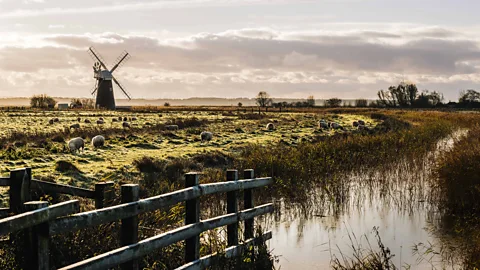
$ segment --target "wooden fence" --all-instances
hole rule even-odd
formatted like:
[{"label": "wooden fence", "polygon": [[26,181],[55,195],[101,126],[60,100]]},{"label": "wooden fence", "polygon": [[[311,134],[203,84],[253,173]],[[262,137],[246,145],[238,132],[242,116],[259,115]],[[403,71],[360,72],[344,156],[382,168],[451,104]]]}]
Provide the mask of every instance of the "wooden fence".
[{"label": "wooden fence", "polygon": [[[224,251],[227,257],[239,256],[248,247],[270,239],[273,235],[269,232],[254,238],[254,217],[273,212],[273,204],[267,204],[255,207],[252,194],[252,189],[272,184],[272,178],[254,178],[254,170],[245,170],[243,180],[239,180],[237,170],[228,170],[226,182],[199,184],[199,173],[189,173],[185,175],[185,189],[143,199],[139,199],[139,185],[129,184],[121,185],[121,205],[111,205],[115,194],[113,182],[96,183],[94,190],[85,189],[31,179],[31,168],[12,171],[9,178],[0,178],[0,185],[9,187],[9,208],[0,209],[0,232],[0,236],[9,235],[14,238],[18,235],[24,235],[23,244],[24,256],[29,259],[24,262],[26,269],[52,269],[49,261],[51,236],[113,222],[121,221],[120,242],[121,247],[62,268],[60,269],[105,269],[119,265],[124,269],[138,269],[138,259],[156,250],[181,241],[185,241],[185,265],[178,269],[202,269],[210,265],[218,254],[213,254],[200,258],[200,233],[227,225],[227,240],[228,248]],[[139,224],[137,215],[169,207],[185,201],[185,226],[139,241],[138,236]],[[96,210],[79,213],[79,200],[72,200],[49,206],[47,202],[39,201],[30,201],[31,190],[62,194],[68,194],[95,200]],[[205,220],[200,220],[200,196],[226,192],[227,214]],[[243,191],[244,203],[244,210],[238,211],[238,191]],[[239,221],[244,221],[243,243],[239,244]]]}]

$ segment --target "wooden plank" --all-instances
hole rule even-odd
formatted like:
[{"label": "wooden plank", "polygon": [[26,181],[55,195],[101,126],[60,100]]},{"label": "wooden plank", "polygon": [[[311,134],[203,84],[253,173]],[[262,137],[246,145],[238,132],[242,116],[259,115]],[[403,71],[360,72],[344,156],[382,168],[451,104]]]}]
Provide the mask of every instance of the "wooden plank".
[{"label": "wooden plank", "polygon": [[[194,224],[200,221],[200,198],[185,201],[185,225]],[[200,235],[196,235],[193,237],[185,240],[185,262],[189,262],[197,260],[200,258]],[[191,187],[199,185],[199,174],[195,173],[189,173],[185,175],[185,187]]]},{"label": "wooden plank", "polygon": [[[254,235],[254,219],[248,219],[244,221],[244,240],[252,238]],[[244,192],[244,209],[249,209],[254,207],[253,193],[253,189],[245,189]],[[248,170],[244,170],[244,179],[253,179],[254,177],[254,172],[253,168]]]},{"label": "wooden plank", "polygon": [[76,187],[67,185],[52,183],[34,179],[31,183],[31,189],[38,190],[45,192],[49,192],[63,194],[67,194],[81,197],[94,199],[95,197],[95,192],[92,190],[81,188]]},{"label": "wooden plank", "polygon": [[31,227],[62,216],[68,215],[73,213],[77,213],[80,211],[79,204],[78,200],[73,200],[64,202],[50,206],[50,207],[27,212],[0,220],[0,235],[3,235]]},{"label": "wooden plank", "polygon": [[[26,265],[26,269],[31,269],[46,270],[50,269],[49,265],[50,249],[49,244],[48,223],[47,222],[34,226],[28,230],[29,232],[29,238],[27,252],[27,256],[28,260],[25,261]],[[25,207],[26,211],[34,211],[40,209],[44,209],[48,208],[48,202],[42,201],[33,201],[25,203]]]},{"label": "wooden plank", "polygon": [[113,189],[114,185],[115,184],[111,181],[107,182],[103,182],[95,184],[94,199],[95,197],[95,208],[98,209],[104,208],[110,206],[112,206],[112,202],[115,194]]},{"label": "wooden plank", "polygon": [[[121,220],[120,239],[120,245],[125,246],[139,242],[138,241],[138,235],[139,225],[138,216],[134,216],[129,218],[123,219]],[[127,184],[121,186],[121,202],[124,203],[138,201],[139,199],[139,184]],[[132,260],[121,265],[121,269],[128,270],[138,270],[138,260]]]},{"label": "wooden plank", "polygon": [[10,186],[10,178],[8,177],[0,177],[0,186]]},{"label": "wooden plank", "polygon": [[252,209],[217,217],[199,222],[199,223],[187,225],[141,241],[135,244],[119,248],[114,250],[62,268],[63,270],[72,269],[107,269],[115,266],[130,260],[137,259],[149,254],[154,250],[165,247],[174,243],[190,238],[203,232],[250,218],[268,213],[272,213],[274,209],[272,204],[266,204]]},{"label": "wooden plank", "polygon": [[209,184],[204,184],[156,196],[140,200],[136,202],[128,203],[80,213],[67,217],[55,220],[50,223],[50,233],[53,235],[108,223],[122,219],[168,207],[184,201],[199,198],[200,196],[217,193],[248,188],[254,188],[264,186],[273,183],[272,178],[261,178],[250,180],[241,180],[233,182],[225,182]]},{"label": "wooden plank", "polygon": [[[225,258],[233,258],[241,255],[246,250],[251,246],[259,245],[260,243],[272,239],[272,232],[270,231],[257,238],[252,238],[239,245],[234,246],[226,248],[224,254]],[[192,262],[184,265],[175,269],[176,270],[201,270],[205,269],[210,266],[215,262],[215,260],[219,255],[218,253],[214,253],[203,257],[198,260]]]},{"label": "wooden plank", "polygon": [[9,201],[9,206],[14,214],[24,213],[24,203],[30,200],[30,195],[31,173],[31,168],[26,168],[10,171],[10,178]]},{"label": "wooden plank", "polygon": [[[229,246],[233,246],[238,245],[238,234],[239,224],[240,223],[236,222],[227,226],[227,245]],[[228,192],[227,193],[227,214],[236,213],[238,212],[238,208],[237,191],[230,191]],[[238,181],[238,171],[236,170],[227,170],[227,181],[234,181],[234,182]]]},{"label": "wooden plank", "polygon": [[0,208],[0,218],[4,218],[10,215],[11,211],[10,208]]}]

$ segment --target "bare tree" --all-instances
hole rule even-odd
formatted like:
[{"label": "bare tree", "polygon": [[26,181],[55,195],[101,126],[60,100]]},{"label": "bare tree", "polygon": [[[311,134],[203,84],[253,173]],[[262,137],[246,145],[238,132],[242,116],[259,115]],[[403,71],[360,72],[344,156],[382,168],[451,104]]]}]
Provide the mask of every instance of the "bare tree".
[{"label": "bare tree", "polygon": [[271,99],[269,94],[268,93],[264,91],[260,91],[257,96],[256,98],[256,102],[258,106],[262,107],[266,107],[272,104],[272,99]]}]

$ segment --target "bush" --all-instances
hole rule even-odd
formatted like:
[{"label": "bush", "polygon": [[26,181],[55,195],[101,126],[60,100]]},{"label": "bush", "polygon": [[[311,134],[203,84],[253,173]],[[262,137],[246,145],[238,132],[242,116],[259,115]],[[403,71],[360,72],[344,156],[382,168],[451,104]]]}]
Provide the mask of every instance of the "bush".
[{"label": "bush", "polygon": [[55,104],[56,106],[57,101],[51,97],[45,94],[41,94],[43,95],[37,95],[33,96],[30,100],[30,106],[33,108],[40,108],[44,109],[49,108],[54,108]]}]

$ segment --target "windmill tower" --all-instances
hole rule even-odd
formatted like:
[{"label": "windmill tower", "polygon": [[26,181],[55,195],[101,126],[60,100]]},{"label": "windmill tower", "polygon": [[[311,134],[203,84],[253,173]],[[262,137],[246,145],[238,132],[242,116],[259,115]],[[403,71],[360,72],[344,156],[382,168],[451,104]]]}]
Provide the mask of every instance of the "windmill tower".
[{"label": "windmill tower", "polygon": [[96,95],[96,102],[95,104],[96,108],[103,108],[112,110],[116,109],[112,81],[118,86],[129,100],[131,100],[130,94],[129,94],[118,80],[113,76],[113,72],[124,64],[131,56],[125,51],[116,59],[116,63],[111,70],[108,69],[106,63],[98,52],[91,46],[88,51],[89,54],[95,62],[93,66],[94,73],[94,77],[96,80],[96,84],[92,93],[92,95]]}]

